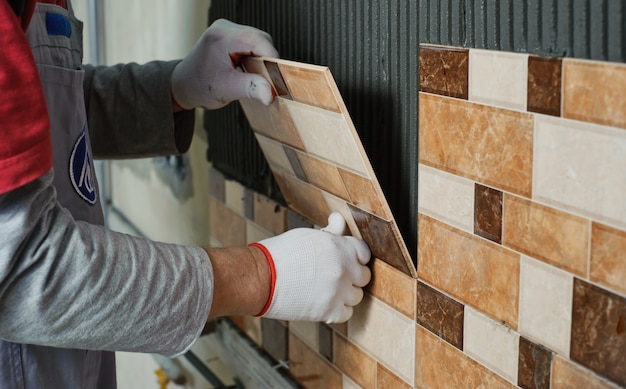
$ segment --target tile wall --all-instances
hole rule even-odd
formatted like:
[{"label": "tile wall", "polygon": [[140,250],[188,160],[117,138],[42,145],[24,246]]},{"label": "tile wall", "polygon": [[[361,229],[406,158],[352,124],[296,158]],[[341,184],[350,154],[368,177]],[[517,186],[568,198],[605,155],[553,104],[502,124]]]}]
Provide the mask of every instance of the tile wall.
[{"label": "tile wall", "polygon": [[[626,387],[626,92],[626,65],[451,47],[422,46],[420,57],[419,196],[417,280],[377,258],[372,261],[373,279],[350,321],[340,325],[274,321],[256,318],[233,318],[237,325],[277,360],[288,360],[292,376],[307,388],[605,388]],[[295,213],[210,170],[210,227],[214,244],[239,245],[265,238],[297,226],[314,226]]]}]

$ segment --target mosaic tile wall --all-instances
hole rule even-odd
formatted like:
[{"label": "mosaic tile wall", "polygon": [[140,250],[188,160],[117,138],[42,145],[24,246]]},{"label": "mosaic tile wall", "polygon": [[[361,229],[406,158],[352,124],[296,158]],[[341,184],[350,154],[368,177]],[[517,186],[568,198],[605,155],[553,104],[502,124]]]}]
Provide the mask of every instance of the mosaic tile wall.
[{"label": "mosaic tile wall", "polygon": [[[291,374],[303,387],[318,388],[501,388],[626,388],[626,163],[626,65],[612,63],[538,57],[526,54],[422,45],[420,57],[419,202],[418,279],[413,278],[380,260],[372,261],[373,276],[365,298],[347,324],[329,326],[321,323],[281,322],[256,318],[232,318],[235,323],[277,360],[288,360]],[[210,170],[210,226],[215,244],[240,245],[273,235],[294,227],[313,225],[291,211]]]}]

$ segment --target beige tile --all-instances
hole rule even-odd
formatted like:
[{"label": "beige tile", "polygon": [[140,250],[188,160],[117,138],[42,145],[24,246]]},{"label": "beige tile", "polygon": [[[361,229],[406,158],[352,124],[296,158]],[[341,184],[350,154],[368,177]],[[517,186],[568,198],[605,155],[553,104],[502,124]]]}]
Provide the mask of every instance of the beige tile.
[{"label": "beige tile", "polygon": [[519,330],[522,335],[563,355],[569,355],[572,315],[573,277],[572,275],[554,267],[522,255],[520,270],[520,299]]},{"label": "beige tile", "polygon": [[458,176],[447,173],[441,170],[435,169],[419,163],[418,172],[418,208],[420,212],[432,216],[467,232],[473,232],[474,214],[474,182]]},{"label": "beige tile", "polygon": [[618,127],[626,128],[626,97],[623,92],[626,88],[626,68],[624,64],[578,60],[567,58],[563,59],[563,117]]},{"label": "beige tile", "polygon": [[344,115],[327,111],[314,107],[295,102],[284,100],[287,106],[304,145],[304,150],[313,155],[354,171],[369,178],[368,170],[362,152],[362,148],[358,142]]},{"label": "beige tile", "polygon": [[314,351],[319,352],[319,323],[315,322],[297,321],[289,321],[289,330],[291,334],[295,335],[308,346]]},{"label": "beige tile", "polygon": [[597,389],[616,389],[618,386],[596,375],[590,371],[565,359],[559,355],[555,355],[552,361],[551,384],[551,389],[567,389],[574,388]]},{"label": "beige tile", "polygon": [[308,347],[294,335],[290,333],[289,340],[289,370],[292,377],[301,385],[305,388],[316,389],[338,389],[342,388],[342,374],[325,360],[320,356]]},{"label": "beige tile", "polygon": [[418,233],[420,238],[418,242],[418,276],[433,286],[485,313],[501,322],[516,330],[518,317],[519,275],[519,255],[505,248],[457,229],[420,213],[418,220]]},{"label": "beige tile", "polygon": [[299,213],[313,223],[319,226],[326,226],[330,211],[321,190],[300,180],[295,177],[275,171],[274,175],[284,197],[291,209]]},{"label": "beige tile", "polygon": [[277,235],[285,231],[287,224],[287,209],[274,201],[258,193],[254,193],[254,209],[253,213],[254,217],[254,222],[265,229],[274,234]]},{"label": "beige tile", "polygon": [[239,102],[250,124],[254,131],[263,135],[299,149],[303,149],[303,145],[293,121],[285,104],[284,99],[277,98],[270,106],[266,106],[257,100],[253,99],[241,99]]},{"label": "beige tile", "polygon": [[350,197],[351,203],[380,217],[389,220],[393,218],[384,198],[382,191],[379,186],[370,179],[339,168],[339,173],[348,192]]},{"label": "beige tile", "polygon": [[606,127],[546,116],[538,115],[536,119],[535,132],[535,152],[533,187],[533,198],[590,217],[607,224],[614,224],[626,230],[626,175],[623,168],[626,164],[626,130]]},{"label": "beige tile", "polygon": [[343,385],[342,389],[362,389],[362,388],[348,377],[345,375],[343,375]]},{"label": "beige tile", "polygon": [[409,384],[397,376],[392,372],[380,364],[377,364],[377,389],[411,389],[413,386]]},{"label": "beige tile", "polygon": [[333,359],[335,366],[359,385],[364,388],[375,388],[376,382],[376,361],[342,336],[335,333],[333,340]]},{"label": "beige tile", "polygon": [[243,186],[236,181],[232,180],[225,180],[225,201],[227,206],[232,210],[241,216],[245,216],[245,190]]},{"label": "beige tile", "polygon": [[246,223],[244,218],[240,216],[218,201],[209,197],[209,207],[210,229],[212,235],[216,237],[223,246],[230,247],[238,247],[245,246],[246,242]]},{"label": "beige tile", "polygon": [[261,319],[260,317],[244,316],[245,328],[246,328],[245,332],[248,336],[259,348],[262,344],[262,336]]},{"label": "beige tile", "polygon": [[596,223],[592,223],[591,257],[590,260],[590,279],[595,282],[613,289],[622,294],[626,295],[626,258],[623,253],[626,253],[626,232]]},{"label": "beige tile", "polygon": [[246,238],[247,244],[260,241],[274,236],[275,235],[252,221],[246,219]]},{"label": "beige tile", "polygon": [[345,232],[359,239],[363,239],[357,225],[347,204],[344,200],[334,196],[326,192],[322,192],[324,198],[328,206],[330,212],[338,212],[343,216],[346,221],[347,228],[349,231]]},{"label": "beige tile", "polygon": [[415,319],[416,289],[416,280],[379,259],[373,259],[371,264],[372,278],[366,289],[370,294],[402,313],[410,319]]},{"label": "beige tile", "polygon": [[426,389],[445,388],[516,388],[512,384],[472,359],[462,352],[418,325],[416,325],[416,355],[415,359],[416,367],[415,387]]},{"label": "beige tile", "polygon": [[511,195],[505,195],[503,211],[503,244],[509,247],[535,258],[586,278],[589,243],[589,221],[579,217]]},{"label": "beige tile", "polygon": [[295,176],[295,173],[284,149],[282,144],[257,133],[255,135],[258,142],[268,163],[273,170],[279,169]]},{"label": "beige tile", "polygon": [[355,307],[353,316],[348,322],[348,339],[367,352],[397,375],[412,385],[414,381],[415,330],[414,321],[371,296],[366,295],[361,303]]},{"label": "beige tile", "polygon": [[507,327],[486,316],[466,305],[464,315],[464,324],[463,347],[464,352],[492,370],[498,373],[512,383],[517,384],[518,368],[519,342],[519,335]]},{"label": "beige tile", "polygon": [[527,96],[528,54],[513,53],[491,50],[469,49],[469,101],[493,105],[505,108],[520,110],[526,110]]},{"label": "beige tile", "polygon": [[303,66],[281,61],[279,64],[280,71],[293,99],[299,102],[335,112],[341,112],[339,103],[331,85],[334,85],[334,81],[328,68],[309,65]]},{"label": "beige tile", "polygon": [[309,182],[313,185],[321,189],[345,200],[349,200],[349,196],[347,192],[336,165],[332,164],[320,159],[304,153],[298,152],[298,157]]},{"label": "beige tile", "polygon": [[475,180],[493,187],[530,197],[532,181],[533,129],[533,115],[475,104],[456,99],[420,93],[419,110],[419,162],[434,167]]}]

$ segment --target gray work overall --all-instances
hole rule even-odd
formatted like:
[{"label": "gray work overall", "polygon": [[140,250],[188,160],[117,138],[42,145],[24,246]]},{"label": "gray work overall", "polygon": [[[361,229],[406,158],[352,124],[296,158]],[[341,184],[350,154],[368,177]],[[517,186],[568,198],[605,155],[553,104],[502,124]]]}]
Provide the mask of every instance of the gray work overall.
[{"label": "gray work overall", "polygon": [[[68,0],[68,10],[55,5],[38,3],[26,34],[38,66],[50,117],[55,177],[54,183],[59,203],[70,211],[74,218],[96,224],[103,224],[103,220],[88,133],[82,83],[84,74],[82,67],[82,23],[75,19]],[[0,388],[61,388],[65,389],[112,388],[116,386],[114,353],[108,352],[63,349],[33,345],[12,343],[0,340],[0,378]]]}]

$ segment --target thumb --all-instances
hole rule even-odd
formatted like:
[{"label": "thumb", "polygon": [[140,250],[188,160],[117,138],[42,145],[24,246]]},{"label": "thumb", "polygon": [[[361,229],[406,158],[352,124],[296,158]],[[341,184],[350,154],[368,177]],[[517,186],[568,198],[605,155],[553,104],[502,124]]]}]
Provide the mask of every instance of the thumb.
[{"label": "thumb", "polygon": [[328,225],[321,230],[324,231],[329,232],[336,235],[343,235],[346,227],[346,222],[342,215],[336,212],[334,212],[329,215],[328,220]]},{"label": "thumb", "polygon": [[266,106],[271,104],[274,98],[271,85],[269,83],[264,77],[257,74],[245,73],[234,69],[221,80],[225,84],[222,89],[224,93],[224,98],[229,101],[238,100],[244,98],[249,98],[258,100]]}]

